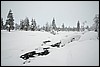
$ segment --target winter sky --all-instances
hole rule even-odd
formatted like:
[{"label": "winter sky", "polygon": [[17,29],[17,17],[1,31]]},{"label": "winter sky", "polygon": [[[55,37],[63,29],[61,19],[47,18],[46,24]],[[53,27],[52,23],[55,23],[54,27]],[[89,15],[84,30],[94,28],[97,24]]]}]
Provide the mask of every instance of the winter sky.
[{"label": "winter sky", "polygon": [[61,28],[62,23],[66,24],[64,25],[68,27],[69,26],[74,27],[72,26],[76,27],[76,24],[78,21],[79,20],[82,26],[82,22],[87,21],[87,24],[85,24],[90,26],[94,23],[93,20],[94,16],[95,18],[95,14],[99,14],[99,1],[1,1],[1,17],[3,18],[4,24],[5,22],[5,21],[7,18],[8,13],[11,8],[12,10],[15,21],[14,19],[14,22],[19,24],[21,19],[26,19],[24,18],[28,17],[31,24],[31,19],[34,18],[35,18],[36,21],[38,25],[42,26],[46,24],[48,21],[49,25],[52,21],[52,20],[54,16],[55,20],[57,27],[60,26]]}]

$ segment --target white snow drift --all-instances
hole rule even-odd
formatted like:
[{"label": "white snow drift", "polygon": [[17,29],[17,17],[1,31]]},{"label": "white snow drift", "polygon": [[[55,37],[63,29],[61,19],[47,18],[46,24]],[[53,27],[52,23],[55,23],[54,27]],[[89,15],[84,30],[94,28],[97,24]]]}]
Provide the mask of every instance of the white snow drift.
[{"label": "white snow drift", "polygon": [[[31,31],[13,31],[9,32],[5,31],[1,31],[1,65],[4,66],[35,66],[74,66],[99,66],[99,40],[97,38],[97,33],[92,31],[82,32],[63,32],[59,31],[57,35],[53,35],[48,32]],[[50,54],[49,54],[45,56],[38,56],[35,58],[31,59],[30,63],[23,64],[23,62],[24,60],[20,58],[20,54],[21,55],[27,52],[35,50],[35,49],[40,47],[42,46],[40,45],[44,43],[42,42],[46,40],[50,40],[51,42],[44,45],[42,47],[46,47],[50,45],[51,44],[57,43],[57,42],[61,41],[61,45],[65,44],[65,46],[59,48],[55,47],[50,49]]]}]

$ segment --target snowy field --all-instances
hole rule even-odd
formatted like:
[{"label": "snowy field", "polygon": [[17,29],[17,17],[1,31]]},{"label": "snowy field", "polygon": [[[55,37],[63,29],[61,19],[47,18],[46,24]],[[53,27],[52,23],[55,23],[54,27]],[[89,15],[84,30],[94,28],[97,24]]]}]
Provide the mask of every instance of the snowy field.
[{"label": "snowy field", "polygon": [[[1,65],[4,66],[99,66],[99,40],[97,38],[97,32],[90,31],[80,32],[58,32],[58,34],[54,35],[50,34],[49,32],[33,31],[12,31],[10,32],[3,30],[1,32]],[[49,40],[52,42],[43,45],[42,47],[50,46],[50,44],[54,44],[60,41],[61,41],[61,45],[65,45],[64,46],[59,48],[55,47],[50,48],[50,53],[48,55],[42,56],[38,56],[34,58],[31,58],[30,63],[23,64],[24,60],[21,58],[19,57],[23,54],[27,53],[27,52],[35,50],[37,48],[41,47],[41,43],[42,45],[43,41],[47,41],[45,40]],[[74,38],[73,40],[71,39]]]}]

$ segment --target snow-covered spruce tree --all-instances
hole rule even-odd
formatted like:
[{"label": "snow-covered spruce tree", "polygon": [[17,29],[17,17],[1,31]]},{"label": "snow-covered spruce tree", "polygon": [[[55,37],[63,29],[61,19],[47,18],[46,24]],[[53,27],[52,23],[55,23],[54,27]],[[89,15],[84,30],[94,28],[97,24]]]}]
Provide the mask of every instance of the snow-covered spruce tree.
[{"label": "snow-covered spruce tree", "polygon": [[44,26],[42,28],[45,32],[45,26]]},{"label": "snow-covered spruce tree", "polygon": [[31,25],[31,31],[34,31],[33,21],[33,17],[31,21],[32,22]]},{"label": "snow-covered spruce tree", "polygon": [[74,26],[72,31],[75,31],[75,27]]},{"label": "snow-covered spruce tree", "polygon": [[10,33],[10,30],[14,30],[14,22],[12,10],[10,9],[9,13],[8,14],[6,22],[6,26]]},{"label": "snow-covered spruce tree", "polygon": [[46,30],[44,30],[48,32],[49,30],[49,25],[47,21],[46,26]]},{"label": "snow-covered spruce tree", "polygon": [[71,31],[71,27],[70,26],[66,29],[69,31]]},{"label": "snow-covered spruce tree", "polygon": [[16,22],[15,25],[15,30],[19,30],[19,26]]},{"label": "snow-covered spruce tree", "polygon": [[89,32],[89,26],[88,26],[86,28]]},{"label": "snow-covered spruce tree", "polygon": [[64,23],[62,25],[62,31],[64,31],[65,30]]},{"label": "snow-covered spruce tree", "polygon": [[99,14],[96,14],[93,20],[94,20],[96,26],[95,27],[95,31],[97,32],[99,28]]},{"label": "snow-covered spruce tree", "polygon": [[37,25],[37,31],[38,31],[42,30],[40,29],[40,25]]},{"label": "snow-covered spruce tree", "polygon": [[54,17],[51,25],[51,33],[55,35],[57,30],[56,23],[55,25],[55,20]]},{"label": "snow-covered spruce tree", "polygon": [[51,29],[51,24],[47,24],[49,25],[48,29],[49,33]]},{"label": "snow-covered spruce tree", "polygon": [[56,27],[55,20],[53,17],[52,25],[52,29],[56,31]]},{"label": "snow-covered spruce tree", "polygon": [[32,21],[31,26],[31,31],[34,31],[36,28],[36,22],[34,18],[34,21],[32,17],[32,19],[31,23]]},{"label": "snow-covered spruce tree", "polygon": [[65,31],[69,31],[67,29],[67,25],[65,28]]},{"label": "snow-covered spruce tree", "polygon": [[52,22],[49,26],[49,31],[53,30],[52,29]]},{"label": "snow-covered spruce tree", "polygon": [[78,20],[77,27],[77,31],[80,31],[80,24]]},{"label": "snow-covered spruce tree", "polygon": [[29,20],[27,16],[24,21],[24,30],[27,31],[29,27]]},{"label": "snow-covered spruce tree", "polygon": [[20,20],[20,30],[24,30],[24,20]]},{"label": "snow-covered spruce tree", "polygon": [[93,20],[94,20],[95,24],[95,27],[94,29],[97,33],[98,31],[98,38],[99,36],[99,14],[96,14]]},{"label": "snow-covered spruce tree", "polygon": [[3,18],[1,16],[1,29],[2,31],[4,26],[3,25]]}]

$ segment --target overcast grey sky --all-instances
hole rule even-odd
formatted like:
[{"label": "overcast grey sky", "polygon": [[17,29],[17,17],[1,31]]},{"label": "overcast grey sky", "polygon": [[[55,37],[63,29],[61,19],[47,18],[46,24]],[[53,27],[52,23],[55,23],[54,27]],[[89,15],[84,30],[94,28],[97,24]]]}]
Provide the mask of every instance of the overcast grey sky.
[{"label": "overcast grey sky", "polygon": [[52,20],[54,16],[56,23],[57,26],[61,26],[62,23],[66,24],[64,25],[68,27],[69,26],[73,27],[74,25],[76,28],[76,25],[78,21],[79,20],[82,26],[82,22],[87,21],[87,24],[85,24],[91,26],[93,23],[93,19],[95,15],[95,14],[99,14],[99,1],[1,1],[1,17],[3,17],[4,23],[7,18],[8,13],[11,8],[12,10],[15,21],[14,22],[19,24],[20,23],[20,19],[25,19],[25,17],[28,17],[31,24],[31,19],[34,18],[35,18],[36,21],[38,25],[42,26],[46,24],[47,21],[49,24],[53,21]]}]

